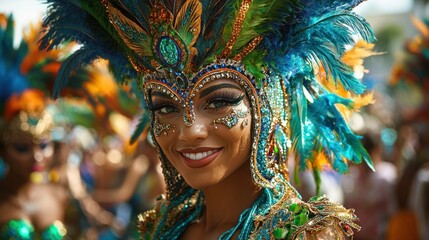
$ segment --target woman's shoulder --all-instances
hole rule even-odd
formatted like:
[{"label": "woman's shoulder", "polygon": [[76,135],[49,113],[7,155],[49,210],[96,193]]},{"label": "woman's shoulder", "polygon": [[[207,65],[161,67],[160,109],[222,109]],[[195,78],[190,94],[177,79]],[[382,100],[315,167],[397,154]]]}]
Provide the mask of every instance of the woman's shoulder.
[{"label": "woman's shoulder", "polygon": [[252,239],[346,239],[353,235],[353,229],[359,230],[361,228],[355,223],[358,219],[354,213],[354,209],[346,209],[341,205],[330,201],[324,196],[319,196],[311,199],[307,202],[299,200],[282,200],[271,208],[269,212],[265,215],[256,217],[255,222],[255,229],[252,235]]}]

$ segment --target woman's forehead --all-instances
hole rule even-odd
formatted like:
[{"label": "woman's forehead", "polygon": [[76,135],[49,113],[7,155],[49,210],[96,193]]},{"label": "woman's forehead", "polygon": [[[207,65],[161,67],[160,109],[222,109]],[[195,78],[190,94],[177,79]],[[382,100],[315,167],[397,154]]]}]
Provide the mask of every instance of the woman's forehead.
[{"label": "woman's forehead", "polygon": [[[196,95],[197,97],[202,98],[208,95],[213,92],[221,89],[223,90],[227,89],[231,89],[240,91],[244,91],[242,87],[238,82],[232,79],[229,79],[226,78],[222,79],[218,79],[218,80],[205,83],[202,87],[198,89],[198,93]],[[169,98],[169,95],[163,91],[159,89],[152,89],[151,94],[151,96],[155,97],[156,96]]]}]

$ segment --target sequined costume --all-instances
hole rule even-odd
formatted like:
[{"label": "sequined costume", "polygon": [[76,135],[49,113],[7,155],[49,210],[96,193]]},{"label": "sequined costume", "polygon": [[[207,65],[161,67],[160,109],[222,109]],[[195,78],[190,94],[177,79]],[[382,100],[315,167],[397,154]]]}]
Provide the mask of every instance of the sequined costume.
[{"label": "sequined costume", "polygon": [[49,227],[42,231],[40,235],[36,234],[33,226],[28,222],[24,220],[12,220],[0,227],[0,239],[21,240],[31,240],[35,239],[48,240],[58,240],[62,239],[65,235],[66,231],[62,223],[60,222],[56,222],[49,226]]},{"label": "sequined costume", "polygon": [[[307,203],[302,202],[288,180],[287,159],[290,152],[297,158],[296,171],[311,167],[318,182],[322,161],[330,164],[334,170],[343,173],[348,171],[347,159],[357,164],[364,161],[372,168],[371,158],[361,144],[360,138],[351,131],[337,105],[353,110],[355,98],[365,93],[365,87],[354,75],[353,67],[340,60],[348,47],[356,44],[356,37],[371,43],[374,39],[372,31],[366,20],[350,11],[362,0],[346,1],[259,1],[255,0],[219,1],[186,0],[182,1],[130,1],[120,0],[82,1],[48,0],[49,12],[44,22],[47,27],[47,36],[42,40],[41,47],[52,49],[66,39],[73,39],[84,45],[65,62],[62,73],[57,79],[57,92],[66,82],[71,73],[70,69],[83,66],[100,57],[109,59],[113,71],[126,82],[136,83],[138,92],[143,92],[147,106],[152,91],[156,90],[168,96],[183,107],[183,121],[188,128],[195,123],[194,99],[205,85],[222,79],[232,80],[242,88],[249,100],[252,119],[250,123],[252,127],[252,144],[250,156],[250,166],[254,183],[262,189],[260,196],[251,207],[242,212],[236,226],[224,232],[219,239],[229,239],[238,232],[238,239],[312,239],[335,236],[340,239],[353,235],[353,228],[359,230],[354,213],[321,197],[315,198]],[[160,155],[167,188],[166,197],[159,200],[156,208],[140,215],[141,231],[144,239],[178,239],[188,227],[201,215],[204,204],[204,197],[201,191],[191,188],[169,161],[156,141],[156,137],[175,131],[175,125],[162,123],[152,110],[150,128]],[[221,124],[231,128],[238,124],[247,112],[233,111],[227,115],[212,122],[214,128]],[[135,134],[144,133],[145,116]],[[326,78],[319,78],[322,68]]]}]

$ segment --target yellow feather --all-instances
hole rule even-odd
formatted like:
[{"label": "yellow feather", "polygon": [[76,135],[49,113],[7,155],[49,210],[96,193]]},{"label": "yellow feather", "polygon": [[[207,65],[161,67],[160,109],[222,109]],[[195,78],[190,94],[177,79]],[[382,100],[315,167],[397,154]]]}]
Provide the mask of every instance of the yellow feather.
[{"label": "yellow feather", "polygon": [[[121,38],[130,50],[134,52],[141,57],[146,56],[152,56],[151,45],[151,39],[146,31],[137,24],[128,18],[120,11],[109,3],[108,7],[111,20],[113,25]],[[122,26],[126,26],[128,28],[125,32],[116,22],[117,20]],[[138,38],[138,40],[135,39]]]},{"label": "yellow feather", "polygon": [[413,23],[415,26],[424,37],[425,38],[429,38],[429,28],[425,25],[426,24],[414,16],[412,16],[411,19]]}]

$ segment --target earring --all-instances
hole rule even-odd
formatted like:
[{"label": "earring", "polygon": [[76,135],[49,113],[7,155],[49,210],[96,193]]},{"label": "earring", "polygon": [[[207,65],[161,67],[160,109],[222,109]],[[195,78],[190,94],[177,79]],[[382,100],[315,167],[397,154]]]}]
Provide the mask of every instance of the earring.
[{"label": "earring", "polygon": [[7,172],[8,168],[7,164],[6,163],[0,155],[0,179],[4,178]]}]

